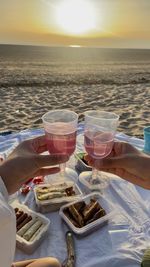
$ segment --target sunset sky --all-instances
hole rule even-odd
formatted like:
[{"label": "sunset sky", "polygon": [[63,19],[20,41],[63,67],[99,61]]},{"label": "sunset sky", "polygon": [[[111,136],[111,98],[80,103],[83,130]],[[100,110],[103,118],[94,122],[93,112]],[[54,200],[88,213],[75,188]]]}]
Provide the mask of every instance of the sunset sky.
[{"label": "sunset sky", "polygon": [[79,46],[102,47],[131,48],[150,48],[150,0],[0,0],[0,44],[22,44],[60,46]]}]

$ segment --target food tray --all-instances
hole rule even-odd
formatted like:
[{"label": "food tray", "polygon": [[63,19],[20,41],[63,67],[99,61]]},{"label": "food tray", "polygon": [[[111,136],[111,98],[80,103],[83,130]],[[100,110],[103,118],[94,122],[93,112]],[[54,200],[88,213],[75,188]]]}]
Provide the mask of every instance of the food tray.
[{"label": "food tray", "polygon": [[[91,192],[92,191],[100,191],[104,189],[109,186],[110,178],[110,174],[106,172],[101,171],[97,173],[97,178],[99,181],[99,183],[97,184],[93,184],[90,182],[92,175],[92,171],[88,171],[80,173],[79,177],[79,181],[84,185],[85,189]],[[112,175],[113,177],[113,174]]]},{"label": "food tray", "polygon": [[[99,228],[105,225],[114,217],[116,212],[114,208],[111,203],[107,200],[98,192],[95,192],[88,195],[81,197],[80,200],[67,204],[61,207],[59,213],[62,218],[75,234],[80,235],[86,235]],[[105,210],[106,213],[107,214],[102,217],[80,228],[75,226],[69,219],[65,214],[64,211],[67,208],[72,205],[80,202],[83,201],[88,205],[89,204],[91,199],[95,198],[97,201],[104,210]]]},{"label": "food tray", "polygon": [[42,222],[41,231],[39,228],[39,232],[37,229],[37,234],[35,238],[31,241],[28,241],[24,239],[24,238],[17,234],[16,235],[16,246],[28,254],[34,253],[33,252],[40,244],[44,238],[48,230],[50,224],[50,220],[48,219],[44,216],[38,213],[33,211],[26,206],[19,203],[20,202],[15,201],[11,203],[11,205],[14,209],[17,208],[20,210],[21,210],[29,215],[31,215],[33,220],[36,218]]},{"label": "food tray", "polygon": [[86,154],[87,153],[81,152],[77,153],[74,154],[74,155],[77,161],[76,160],[76,164],[75,166],[76,170],[80,173],[86,171],[90,171],[92,170],[92,166],[91,168],[88,164],[85,163],[83,159]]},{"label": "food tray", "polygon": [[[40,212],[45,213],[53,211],[59,210],[60,207],[65,204],[69,202],[71,202],[77,200],[82,196],[82,192],[78,186],[77,184],[72,181],[66,181],[64,182],[59,182],[51,184],[44,184],[38,185],[34,187],[34,191],[35,199],[37,207]],[[75,193],[75,195],[71,196],[67,196],[52,198],[53,199],[44,200],[40,201],[38,198],[37,193],[37,189],[45,187],[52,189],[52,187],[59,187],[64,184],[66,184],[68,188],[69,187],[73,187],[73,189]]]}]

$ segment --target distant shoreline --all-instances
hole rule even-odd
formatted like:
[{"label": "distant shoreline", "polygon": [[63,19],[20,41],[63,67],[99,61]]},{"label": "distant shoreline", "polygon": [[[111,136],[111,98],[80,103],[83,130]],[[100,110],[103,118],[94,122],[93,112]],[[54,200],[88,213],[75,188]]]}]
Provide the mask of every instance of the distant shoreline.
[{"label": "distant shoreline", "polygon": [[145,50],[149,51],[150,49],[150,48],[135,48],[137,47],[133,48],[128,47],[130,48],[123,47],[125,48],[121,47],[123,48],[117,47],[109,47],[111,48],[106,47],[90,46],[86,46],[80,45],[77,47],[73,47],[73,45],[69,44],[71,45],[62,46],[64,45],[47,45],[25,44],[21,44],[13,43],[15,44],[4,43],[0,43],[0,47],[3,46],[16,46],[25,47],[29,47],[34,48],[32,47],[47,48],[64,48],[77,49],[81,48],[82,50],[82,48],[89,49],[94,49],[111,50],[127,50],[125,51],[132,50]]}]

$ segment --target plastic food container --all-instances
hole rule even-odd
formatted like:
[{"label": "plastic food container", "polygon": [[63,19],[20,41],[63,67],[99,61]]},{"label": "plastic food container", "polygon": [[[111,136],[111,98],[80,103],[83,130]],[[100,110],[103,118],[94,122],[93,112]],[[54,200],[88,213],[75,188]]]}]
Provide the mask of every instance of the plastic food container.
[{"label": "plastic food container", "polygon": [[92,171],[88,171],[80,173],[79,177],[79,181],[83,184],[86,190],[89,190],[86,192],[96,191],[100,191],[106,188],[107,187],[108,187],[110,180],[110,176],[111,177],[115,177],[114,176],[112,173],[111,176],[110,175],[109,173],[103,172],[102,171],[98,172],[97,176],[97,180],[98,178],[100,182],[99,184],[93,184],[90,182],[92,174]]},{"label": "plastic food container", "polygon": [[[82,192],[78,186],[77,184],[72,181],[68,181],[62,182],[64,181],[60,182],[59,182],[51,184],[44,184],[38,185],[34,187],[34,191],[35,199],[37,207],[40,212],[45,213],[54,211],[59,210],[60,207],[65,204],[69,202],[71,202],[77,200],[82,196]],[[67,188],[68,187],[73,187],[73,189],[75,193],[75,195],[69,196],[57,197],[46,200],[42,200],[42,201],[38,199],[38,195],[37,190],[40,188],[48,188],[52,189],[52,188],[64,186],[65,184]]]},{"label": "plastic food container", "polygon": [[[42,222],[42,224],[41,229],[40,227],[38,231],[37,229],[35,239],[33,235],[31,238],[32,241],[28,241],[22,237],[20,235],[16,234],[16,246],[20,249],[24,251],[24,252],[28,254],[32,254],[35,250],[41,243],[45,236],[48,231],[49,226],[51,221],[44,216],[40,214],[33,211],[26,206],[21,204],[16,201],[15,201],[11,203],[11,205],[14,209],[17,208],[22,211],[28,214],[29,215],[31,215],[33,220],[36,219],[34,218],[38,219],[38,221]],[[23,228],[24,227],[20,228],[23,229]],[[33,241],[32,239],[33,236]],[[27,233],[26,231],[25,233]]]},{"label": "plastic food container", "polygon": [[91,168],[88,164],[85,163],[84,158],[84,156],[87,154],[84,152],[78,152],[80,153],[75,153],[75,157],[77,161],[76,164],[75,169],[76,167],[76,169],[79,173],[82,172],[86,171],[90,171],[92,170],[92,166]]},{"label": "plastic food container", "polygon": [[[86,235],[107,224],[110,220],[114,218],[116,212],[114,208],[111,203],[107,200],[98,192],[94,192],[94,193],[89,194],[80,198],[80,200],[67,204],[61,207],[59,213],[62,218],[75,234],[80,235]],[[64,211],[67,208],[72,205],[80,202],[83,201],[88,205],[89,204],[91,199],[95,198],[97,201],[104,210],[105,210],[106,213],[107,214],[102,217],[80,228],[75,226],[69,219],[65,214]]]}]

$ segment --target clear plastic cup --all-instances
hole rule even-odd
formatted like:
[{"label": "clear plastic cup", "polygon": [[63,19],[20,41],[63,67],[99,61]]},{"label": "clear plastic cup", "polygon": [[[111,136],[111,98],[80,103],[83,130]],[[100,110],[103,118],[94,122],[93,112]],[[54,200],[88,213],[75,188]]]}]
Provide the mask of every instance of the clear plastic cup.
[{"label": "clear plastic cup", "polygon": [[144,130],[144,150],[145,152],[150,154],[150,125],[149,127],[145,127]]}]

